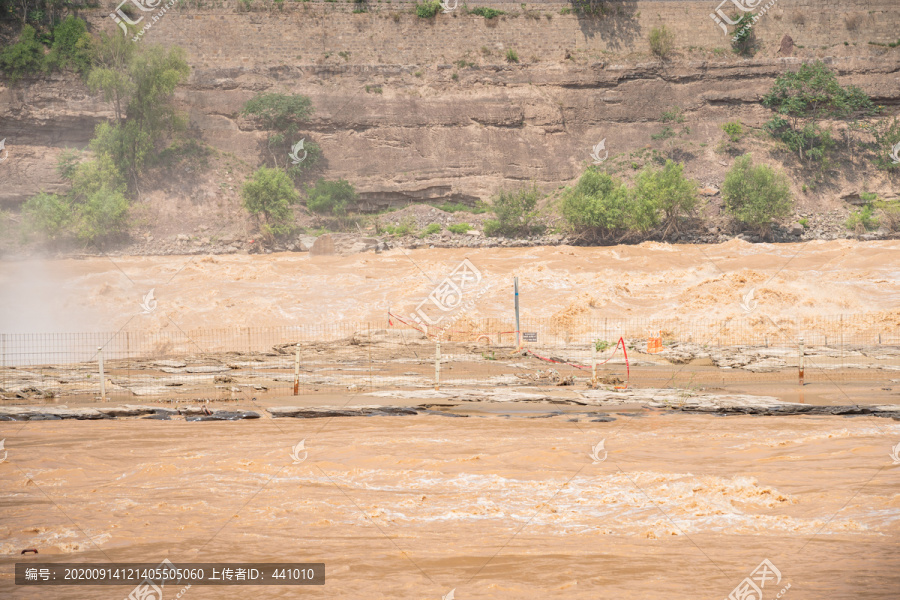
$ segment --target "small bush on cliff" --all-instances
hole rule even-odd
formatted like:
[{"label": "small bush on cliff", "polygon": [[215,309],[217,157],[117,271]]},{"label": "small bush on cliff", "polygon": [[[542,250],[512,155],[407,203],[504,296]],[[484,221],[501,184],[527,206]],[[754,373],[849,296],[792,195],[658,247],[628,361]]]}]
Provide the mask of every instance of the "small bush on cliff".
[{"label": "small bush on cliff", "polygon": [[652,28],[648,38],[649,45],[652,53],[661,59],[664,59],[670,55],[674,49],[674,35],[665,25]]},{"label": "small bush on cliff", "polygon": [[241,190],[241,196],[244,207],[260,221],[260,228],[264,235],[277,236],[290,233],[294,228],[294,221],[291,206],[298,203],[300,199],[289,177],[281,169],[261,167],[254,174],[243,186]]},{"label": "small bush on cliff", "polygon": [[352,184],[343,179],[332,181],[320,179],[307,190],[307,205],[310,210],[317,213],[341,216],[346,214],[348,206],[359,199]]},{"label": "small bush on cliff", "polygon": [[486,19],[492,19],[502,15],[507,14],[503,11],[487,7],[476,7],[469,10],[469,13],[484,17]]},{"label": "small bush on cliff", "polygon": [[484,231],[486,235],[528,235],[534,233],[537,229],[536,220],[538,215],[537,203],[541,195],[535,184],[530,188],[523,189],[517,192],[500,191],[498,195],[492,200],[491,209],[497,218],[484,221]]},{"label": "small bush on cliff", "polygon": [[802,65],[796,72],[789,72],[778,77],[769,93],[763,97],[762,104],[777,113],[765,126],[766,130],[809,164],[818,164],[823,172],[827,168],[829,153],[835,145],[829,129],[821,127],[818,123],[825,119],[855,120],[878,113],[878,109],[863,90],[855,86],[844,87],[840,85],[835,74],[821,61]]},{"label": "small bush on cliff", "polygon": [[93,54],[92,39],[83,20],[70,15],[53,30],[53,42],[50,53],[47,57],[48,66],[61,69],[67,68],[84,75],[90,70]]},{"label": "small bush on cliff", "polygon": [[738,119],[734,121],[728,122],[721,125],[722,130],[723,130],[732,142],[739,142],[743,135],[743,128],[741,123]]},{"label": "small bush on cliff", "polygon": [[[290,176],[296,180],[307,170],[313,167],[322,156],[320,145],[306,139],[298,140],[301,127],[315,111],[309,97],[297,94],[266,93],[257,95],[244,105],[242,115],[254,120],[269,132],[266,145],[270,155],[270,164],[275,167],[284,166]],[[306,156],[296,165],[290,157],[297,143],[303,141],[301,156]]]},{"label": "small bush on cliff", "polygon": [[36,74],[42,72],[45,66],[44,46],[37,40],[35,29],[29,25],[25,25],[21,30],[18,42],[0,51],[0,68],[12,82],[16,82],[24,76]]},{"label": "small bush on cliff", "polygon": [[735,30],[732,36],[732,46],[734,51],[742,55],[746,55],[751,54],[755,46],[754,15],[748,12],[743,14],[738,20],[735,26]]},{"label": "small bush on cliff", "polygon": [[441,8],[441,3],[437,0],[432,0],[421,3],[416,3],[415,9],[417,17],[425,19],[434,17]]},{"label": "small bush on cliff", "polygon": [[788,180],[786,176],[765,165],[754,165],[751,156],[747,154],[738,158],[727,174],[721,189],[726,210],[738,222],[762,234],[767,234],[770,230],[773,219],[784,218],[791,213],[793,201]]}]

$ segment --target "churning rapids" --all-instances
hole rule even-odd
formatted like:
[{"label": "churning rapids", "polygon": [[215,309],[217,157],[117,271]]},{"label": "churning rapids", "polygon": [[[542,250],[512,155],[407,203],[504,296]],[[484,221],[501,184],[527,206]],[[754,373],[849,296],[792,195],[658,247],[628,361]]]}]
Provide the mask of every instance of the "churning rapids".
[{"label": "churning rapids", "polygon": [[[1,263],[0,273],[0,330],[8,333],[63,332],[210,328],[317,324],[347,321],[385,323],[388,309],[405,316],[466,256],[484,276],[485,292],[467,315],[474,317],[512,317],[512,275],[520,276],[522,317],[548,317],[562,320],[583,318],[720,319],[743,316],[740,302],[752,288],[759,312],[772,317],[806,317],[882,312],[893,322],[900,322],[900,242],[816,241],[793,244],[751,244],[736,239],[720,245],[673,245],[648,242],[637,246],[395,250],[338,257],[299,254],[135,257],[106,257]],[[151,289],[158,309],[146,314],[139,305]]]},{"label": "churning rapids", "polygon": [[[720,416],[649,409],[605,408],[608,419],[557,411],[555,405],[471,403],[452,414],[274,419],[261,408],[280,399],[260,399],[260,419],[229,422],[132,420],[0,422],[5,458],[0,465],[0,596],[12,598],[87,599],[128,597],[131,587],[15,587],[13,563],[43,560],[98,562],[325,562],[325,587],[191,587],[185,598],[410,598],[505,598],[725,599],[766,558],[780,570],[780,581],[766,583],[763,600],[897,599],[900,592],[900,469],[889,454],[900,441],[900,421],[868,416]],[[742,316],[740,302],[752,288],[761,310],[774,317],[878,313],[885,322],[900,322],[900,242],[838,241],[756,246],[739,241],[712,246],[674,246],[653,243],[607,248],[560,247],[476,250],[397,250],[340,257],[299,254],[90,258],[0,263],[0,331],[14,333],[211,328],[386,320],[388,309],[405,315],[466,256],[491,285],[472,311],[474,317],[510,317],[513,274],[520,278],[523,315],[563,320],[596,317],[719,319]],[[302,439],[309,456],[297,464],[290,450]],[[158,309],[144,312],[140,305],[152,288]],[[166,587],[163,599],[171,600],[180,590]],[[27,547],[41,554],[19,555]]]}]

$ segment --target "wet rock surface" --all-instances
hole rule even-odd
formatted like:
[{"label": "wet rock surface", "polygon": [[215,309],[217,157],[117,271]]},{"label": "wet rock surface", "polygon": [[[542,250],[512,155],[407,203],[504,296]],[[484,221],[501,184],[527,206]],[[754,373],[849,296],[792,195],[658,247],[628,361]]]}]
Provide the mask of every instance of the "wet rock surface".
[{"label": "wet rock surface", "polygon": [[367,416],[409,416],[418,414],[418,409],[409,407],[374,406],[348,407],[274,407],[266,409],[274,418],[310,418]]}]

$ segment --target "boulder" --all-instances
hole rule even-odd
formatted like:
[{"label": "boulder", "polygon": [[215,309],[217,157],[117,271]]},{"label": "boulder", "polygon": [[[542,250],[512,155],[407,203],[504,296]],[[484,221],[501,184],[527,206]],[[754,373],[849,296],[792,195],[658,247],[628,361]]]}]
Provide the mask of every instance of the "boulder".
[{"label": "boulder", "polygon": [[782,39],[780,43],[779,54],[782,56],[792,56],[794,49],[794,42],[790,35],[785,34]]},{"label": "boulder", "polygon": [[326,256],[335,254],[335,248],[333,239],[331,234],[326,234],[317,238],[315,242],[309,250],[310,255],[315,256]]}]

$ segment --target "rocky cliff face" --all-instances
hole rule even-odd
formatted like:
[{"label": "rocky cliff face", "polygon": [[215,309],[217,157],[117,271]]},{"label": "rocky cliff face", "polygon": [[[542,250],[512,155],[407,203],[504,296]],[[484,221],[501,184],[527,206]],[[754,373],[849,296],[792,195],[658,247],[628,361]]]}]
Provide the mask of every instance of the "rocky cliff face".
[{"label": "rocky cliff face", "polygon": [[[591,150],[600,140],[625,177],[641,167],[653,151],[686,163],[686,173],[715,190],[737,152],[752,151],[758,159],[785,166],[793,175],[802,208],[834,208],[843,197],[862,187],[894,198],[896,183],[850,155],[830,184],[803,193],[804,171],[794,158],[779,152],[762,136],[748,136],[739,146],[723,151],[721,124],[737,118],[750,128],[760,126],[771,114],[758,103],[777,75],[807,59],[824,58],[845,82],[858,85],[891,111],[900,103],[900,49],[867,44],[888,41],[890,22],[900,25],[900,10],[865,16],[849,30],[848,19],[873,3],[848,2],[801,24],[797,7],[791,12],[771,9],[759,22],[760,50],[753,59],[743,59],[724,49],[728,41],[707,15],[715,7],[705,2],[621,2],[621,11],[592,22],[559,12],[563,4],[536,4],[532,14],[509,15],[489,21],[474,15],[442,15],[424,22],[413,14],[384,8],[362,15],[333,11],[334,4],[250,13],[225,8],[169,11],[139,43],[173,43],[187,48],[192,66],[190,82],[178,92],[178,104],[188,115],[194,132],[212,147],[233,156],[237,172],[217,169],[183,178],[159,177],[142,192],[147,202],[187,202],[192,207],[232,201],[241,176],[263,162],[264,134],[238,116],[243,103],[261,90],[310,95],[316,111],[302,136],[321,145],[324,157],[313,176],[350,179],[362,194],[364,208],[374,209],[436,199],[468,203],[489,197],[498,190],[535,182],[547,192],[572,181],[592,161]],[[38,191],[56,191],[62,184],[54,170],[55,159],[65,147],[85,147],[96,124],[111,117],[110,106],[89,94],[77,78],[56,75],[0,87],[0,138],[6,137],[9,159],[0,164],[0,207],[13,208]],[[645,50],[647,31],[658,22],[676,31],[678,51],[669,61],[656,60]],[[780,41],[787,32],[799,43],[790,56],[781,56]],[[102,11],[90,19],[95,29],[114,29]],[[517,50],[518,64],[505,60],[509,49]],[[678,119],[666,121],[664,112],[681,111]]]}]

